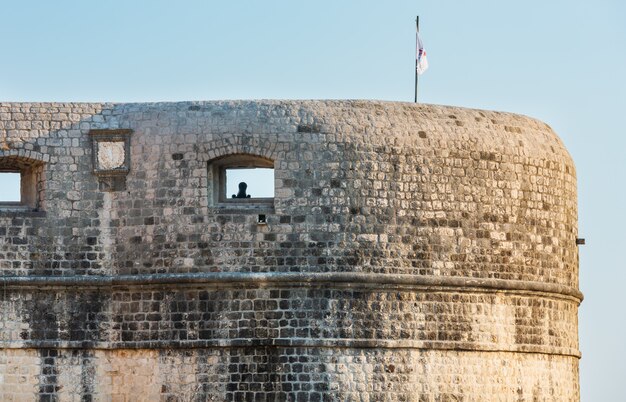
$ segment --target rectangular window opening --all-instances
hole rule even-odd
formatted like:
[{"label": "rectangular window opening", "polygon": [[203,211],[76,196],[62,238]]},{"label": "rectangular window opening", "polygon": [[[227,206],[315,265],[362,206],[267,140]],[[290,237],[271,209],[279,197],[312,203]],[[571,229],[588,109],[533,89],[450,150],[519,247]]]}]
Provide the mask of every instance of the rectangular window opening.
[{"label": "rectangular window opening", "polygon": [[237,168],[225,168],[226,186],[226,198],[231,200],[244,199],[274,198],[274,169],[270,168],[247,168],[249,167]]},{"label": "rectangular window opening", "polygon": [[22,202],[21,193],[21,174],[18,172],[0,172],[0,202],[9,203],[13,203],[18,204]]}]

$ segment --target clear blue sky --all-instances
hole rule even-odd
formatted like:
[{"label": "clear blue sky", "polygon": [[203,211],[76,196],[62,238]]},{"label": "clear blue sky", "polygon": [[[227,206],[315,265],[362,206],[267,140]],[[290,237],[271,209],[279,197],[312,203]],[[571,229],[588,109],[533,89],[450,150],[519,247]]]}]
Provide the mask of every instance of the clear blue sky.
[{"label": "clear blue sky", "polygon": [[420,13],[421,29],[431,66],[419,84],[422,102],[509,111],[534,116],[550,124],[561,136],[576,162],[579,182],[580,235],[588,240],[581,250],[581,288],[586,297],[580,311],[582,401],[626,401],[626,389],[622,384],[626,370],[626,304],[620,295],[626,280],[626,264],[620,250],[626,246],[626,190],[626,135],[622,121],[626,104],[626,2],[617,0],[571,1],[547,0],[507,1],[312,1],[308,3],[292,1],[56,1],[4,1],[1,10],[2,57],[0,64],[0,99],[6,101],[138,101],[282,98],[290,99],[351,98],[411,101],[413,97],[414,17]]}]

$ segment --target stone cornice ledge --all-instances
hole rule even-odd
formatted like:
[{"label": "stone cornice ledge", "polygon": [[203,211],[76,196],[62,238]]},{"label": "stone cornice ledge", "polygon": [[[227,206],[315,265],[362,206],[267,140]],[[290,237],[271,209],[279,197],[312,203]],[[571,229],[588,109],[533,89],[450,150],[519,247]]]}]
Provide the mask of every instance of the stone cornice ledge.
[{"label": "stone cornice ledge", "polygon": [[176,340],[160,341],[128,341],[124,342],[108,341],[9,341],[0,342],[0,349],[26,349],[33,348],[40,349],[44,348],[53,349],[95,349],[104,350],[127,349],[181,349],[214,348],[267,347],[337,348],[351,348],[402,349],[464,351],[477,352],[495,352],[541,354],[573,357],[580,358],[582,354],[577,349],[547,345],[534,345],[530,344],[506,345],[463,341],[441,341],[370,339],[314,338],[273,338],[251,339],[243,338],[237,339],[189,340],[185,341]]},{"label": "stone cornice ledge", "polygon": [[106,276],[0,276],[0,286],[5,287],[77,287],[112,287],[162,285],[224,284],[244,285],[289,284],[289,286],[313,286],[321,284],[332,284],[338,287],[373,288],[416,289],[430,291],[449,290],[473,292],[542,293],[548,296],[571,299],[579,303],[583,300],[583,295],[578,289],[559,284],[531,281],[507,280],[488,278],[471,278],[465,277],[362,273],[354,272],[335,272],[327,273],[311,272],[289,273],[278,272],[262,273],[238,272],[205,272],[201,273],[182,273]]}]

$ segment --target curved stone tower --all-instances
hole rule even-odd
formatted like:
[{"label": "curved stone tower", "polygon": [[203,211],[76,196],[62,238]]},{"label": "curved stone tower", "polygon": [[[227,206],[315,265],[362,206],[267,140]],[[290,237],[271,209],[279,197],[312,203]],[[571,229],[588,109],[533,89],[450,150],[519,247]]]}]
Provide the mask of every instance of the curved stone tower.
[{"label": "curved stone tower", "polygon": [[[0,103],[0,171],[21,173],[21,199],[0,204],[0,400],[329,401],[438,401],[533,400],[572,401],[579,400],[577,310],[582,297],[578,289],[576,170],[562,143],[546,124],[520,115],[440,106],[364,101],[228,101],[142,104],[46,104]],[[274,198],[231,198],[226,187],[229,168],[274,167]]]}]

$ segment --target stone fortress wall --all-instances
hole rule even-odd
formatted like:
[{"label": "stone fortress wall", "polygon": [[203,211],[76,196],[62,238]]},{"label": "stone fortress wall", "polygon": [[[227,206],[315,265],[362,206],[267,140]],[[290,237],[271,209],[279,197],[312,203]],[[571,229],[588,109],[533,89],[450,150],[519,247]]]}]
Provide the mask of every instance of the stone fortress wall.
[{"label": "stone fortress wall", "polygon": [[[577,310],[582,297],[578,289],[577,212],[575,166],[560,140],[546,124],[520,115],[441,106],[369,101],[222,101],[138,104],[0,103],[0,137],[9,145],[0,150],[0,169],[22,172],[22,206],[0,205],[0,400],[119,401],[320,401],[579,400]],[[218,198],[219,168],[224,162],[243,155],[274,163],[275,197],[269,202],[227,202]],[[123,154],[110,153],[100,141],[116,141]]]}]

